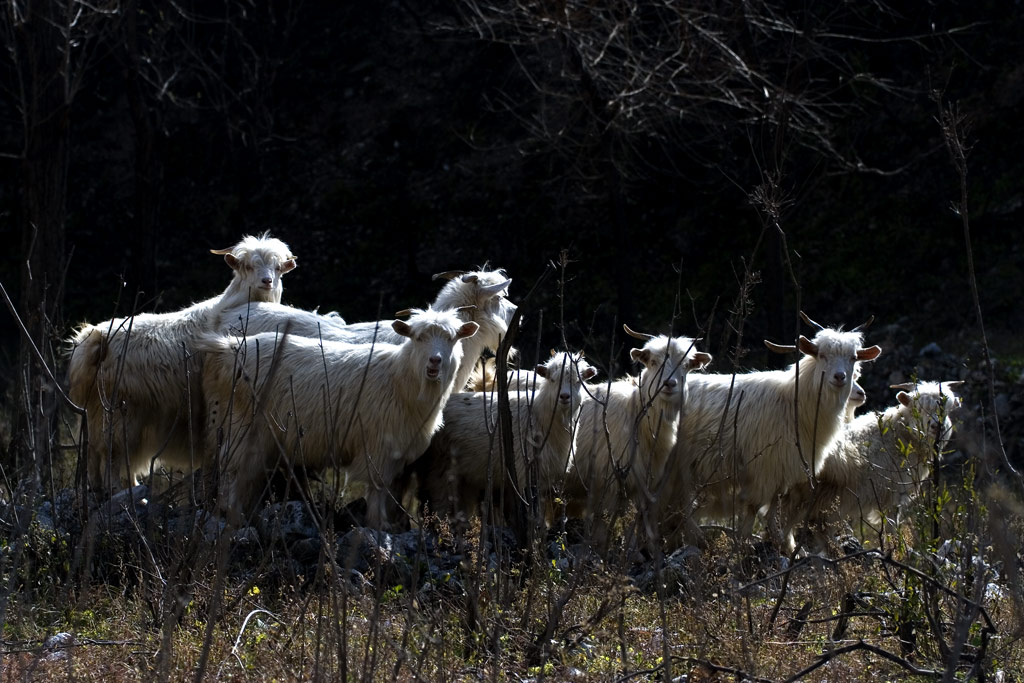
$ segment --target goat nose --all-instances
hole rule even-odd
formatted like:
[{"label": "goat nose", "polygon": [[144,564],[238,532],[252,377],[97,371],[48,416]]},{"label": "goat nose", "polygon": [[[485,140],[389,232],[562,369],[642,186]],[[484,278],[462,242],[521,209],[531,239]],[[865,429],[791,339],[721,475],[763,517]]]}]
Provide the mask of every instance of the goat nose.
[{"label": "goat nose", "polygon": [[272,284],[273,280],[273,278],[269,277],[264,277],[261,281],[265,284]]},{"label": "goat nose", "polygon": [[442,360],[441,356],[439,354],[435,354],[429,358],[429,362],[431,366],[437,366],[441,364]]},{"label": "goat nose", "polygon": [[562,401],[567,401],[569,400],[571,396],[570,392],[566,391],[562,391],[559,395],[559,399]]},{"label": "goat nose", "polygon": [[673,389],[678,385],[678,381],[675,377],[664,380],[664,386],[668,388]]},{"label": "goat nose", "polygon": [[834,373],[834,378],[837,382],[841,383],[845,382],[847,375],[846,371],[838,371]]}]

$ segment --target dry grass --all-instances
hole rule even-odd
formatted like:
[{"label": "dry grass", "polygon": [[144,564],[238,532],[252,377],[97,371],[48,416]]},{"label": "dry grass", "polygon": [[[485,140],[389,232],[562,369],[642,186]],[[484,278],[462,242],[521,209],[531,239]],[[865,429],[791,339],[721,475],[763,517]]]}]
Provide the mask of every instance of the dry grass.
[{"label": "dry grass", "polygon": [[[961,677],[1024,671],[1020,592],[1012,572],[1003,571],[986,591],[972,592],[982,565],[964,564],[968,571],[927,566],[920,519],[928,516],[921,510],[899,536],[884,537],[885,552],[865,551],[837,559],[797,562],[789,572],[779,571],[779,560],[720,533],[685,574],[668,573],[657,589],[642,593],[627,577],[629,565],[615,558],[582,560],[574,569],[561,569],[538,549],[532,561],[487,569],[474,546],[478,525],[463,537],[468,545],[460,575],[463,588],[403,586],[356,591],[339,578],[345,573],[323,558],[316,577],[299,577],[291,584],[267,573],[242,580],[218,573],[212,552],[198,555],[187,584],[163,584],[153,570],[128,562],[105,580],[75,580],[57,564],[66,562],[53,538],[32,534],[21,558],[35,558],[20,571],[5,563],[8,597],[0,680],[182,680],[188,678],[242,680],[663,680],[668,656],[673,676],[687,674],[690,680],[785,680],[825,659],[830,660],[800,680],[934,680],[946,670],[965,598],[977,594],[994,630],[985,642],[985,616],[974,613],[954,672]],[[965,544],[973,533],[963,525],[980,517],[966,511],[965,501],[939,496],[943,526],[958,526]],[[74,645],[65,651],[41,647],[46,639],[61,631],[74,634]],[[988,544],[977,549],[987,566],[1004,566]],[[170,564],[158,568],[164,577],[174,575]],[[1007,530],[1019,539],[1019,526]]]}]

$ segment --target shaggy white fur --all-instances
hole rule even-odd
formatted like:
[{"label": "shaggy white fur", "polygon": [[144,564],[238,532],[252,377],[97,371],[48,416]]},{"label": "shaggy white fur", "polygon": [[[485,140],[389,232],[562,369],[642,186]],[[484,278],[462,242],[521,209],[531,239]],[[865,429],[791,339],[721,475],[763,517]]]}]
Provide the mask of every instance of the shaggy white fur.
[{"label": "shaggy white fur", "polygon": [[[767,509],[772,520],[777,498],[794,485],[821,471],[842,428],[858,362],[874,360],[882,352],[878,346],[863,348],[862,333],[822,328],[812,341],[801,335],[797,347],[783,347],[766,342],[774,351],[800,350],[805,356],[797,363],[784,370],[734,374],[695,375],[688,381],[688,399],[680,430],[680,463],[698,495],[697,515],[736,523],[742,537],[751,534],[757,514]],[[778,537],[779,529],[771,530]]]},{"label": "shaggy white fur", "polygon": [[451,311],[415,310],[408,321],[396,320],[390,325],[402,343],[348,343],[266,333],[242,339],[207,337],[198,346],[208,353],[203,374],[203,389],[209,411],[206,444],[216,444],[223,489],[222,504],[237,515],[250,512],[273,473],[287,464],[309,471],[344,466],[349,477],[367,484],[367,524],[378,528],[386,523],[392,483],[405,467],[425,451],[434,432],[442,425],[442,409],[450,397],[463,355],[462,340],[473,337],[479,326],[474,322],[464,322]]}]

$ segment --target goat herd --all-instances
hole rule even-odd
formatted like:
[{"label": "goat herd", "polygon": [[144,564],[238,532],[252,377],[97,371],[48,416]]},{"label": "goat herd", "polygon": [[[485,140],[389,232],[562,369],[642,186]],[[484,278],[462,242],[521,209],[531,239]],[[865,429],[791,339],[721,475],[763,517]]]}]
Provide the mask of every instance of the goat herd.
[{"label": "goat herd", "polygon": [[[630,352],[640,375],[600,381],[581,353],[558,351],[532,371],[511,370],[508,379],[514,473],[503,462],[493,367],[481,360],[485,351],[497,352],[516,308],[507,298],[510,281],[503,271],[451,272],[434,277],[447,281],[430,307],[403,312],[409,319],[350,324],[335,314],[323,315],[281,304],[283,277],[297,262],[285,243],[267,236],[246,237],[230,249],[218,250],[235,274],[223,294],[176,312],[138,315],[80,326],[72,338],[69,366],[70,397],[87,411],[89,488],[109,494],[157,465],[181,472],[204,468],[217,472],[219,506],[239,519],[261,504],[274,477],[340,467],[351,480],[365,483],[368,526],[392,523],[412,480],[422,505],[440,515],[472,516],[488,494],[506,503],[530,490],[549,515],[561,500],[568,515],[587,518],[598,542],[607,543],[621,510],[636,510],[644,529],[667,542],[703,542],[700,522],[725,522],[747,537],[761,518],[767,537],[782,549],[795,549],[794,532],[801,524],[818,531],[815,544],[846,521],[877,527],[892,521],[917,493],[953,431],[948,413],[959,404],[950,381],[899,386],[894,407],[854,417],[867,397],[857,382],[861,364],[878,358],[881,348],[864,346],[862,326],[848,331],[825,328],[802,316],[818,332],[790,347],[765,342],[772,351],[802,355],[789,369],[731,374],[703,373],[713,357],[695,348],[695,339],[625,331],[644,344]],[[496,515],[510,511],[499,503]]]}]

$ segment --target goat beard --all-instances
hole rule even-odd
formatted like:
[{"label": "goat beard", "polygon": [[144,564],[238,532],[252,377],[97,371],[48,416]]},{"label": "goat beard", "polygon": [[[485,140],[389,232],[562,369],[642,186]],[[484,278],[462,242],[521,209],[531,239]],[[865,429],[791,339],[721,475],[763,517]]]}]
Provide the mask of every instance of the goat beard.
[{"label": "goat beard", "polygon": [[437,399],[438,394],[442,392],[444,388],[451,384],[453,379],[453,374],[450,366],[445,366],[440,370],[436,379],[429,378],[424,371],[420,376],[420,387],[417,399],[419,401],[433,401]]}]

